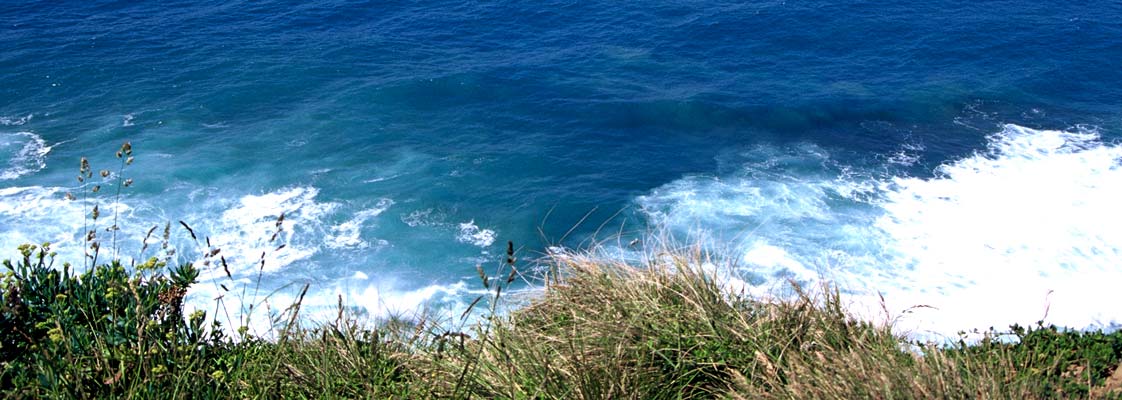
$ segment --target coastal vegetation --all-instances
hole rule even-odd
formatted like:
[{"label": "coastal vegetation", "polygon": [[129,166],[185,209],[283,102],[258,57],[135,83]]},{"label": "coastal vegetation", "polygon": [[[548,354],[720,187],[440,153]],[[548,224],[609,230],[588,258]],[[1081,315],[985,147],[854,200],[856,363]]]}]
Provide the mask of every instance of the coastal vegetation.
[{"label": "coastal vegetation", "polygon": [[[425,316],[385,318],[367,323],[349,312],[341,300],[334,320],[313,320],[301,315],[302,295],[287,308],[269,312],[270,330],[257,336],[245,328],[249,316],[212,315],[185,307],[185,294],[200,281],[200,266],[171,257],[165,243],[175,229],[198,239],[187,223],[167,224],[153,242],[165,250],[143,262],[126,264],[118,258],[116,214],[108,227],[95,228],[104,217],[94,205],[89,214],[85,261],[59,264],[50,243],[21,245],[19,258],[6,261],[0,295],[0,395],[7,398],[507,398],[512,399],[709,398],[1122,398],[1122,333],[1076,331],[1044,324],[987,331],[976,341],[921,342],[894,332],[891,325],[858,319],[846,310],[839,289],[829,285],[807,288],[791,282],[789,297],[760,298],[736,291],[713,266],[711,254],[697,248],[666,243],[649,250],[641,261],[598,258],[593,251],[557,251],[542,258],[538,295],[516,307],[506,307],[511,285],[530,274],[510,242],[504,258],[479,269],[479,285],[488,291],[459,316],[482,315],[460,325]],[[117,189],[109,207],[132,181],[123,177],[133,149],[127,143],[117,155],[121,162],[116,172],[101,172]],[[215,301],[256,303],[227,272],[221,285],[228,297]],[[221,252],[208,247],[195,261],[227,269]],[[101,187],[87,185],[94,172],[83,160],[80,179],[87,196],[97,196]],[[144,255],[156,228],[149,230],[140,253]],[[110,233],[106,249],[98,234]]]}]

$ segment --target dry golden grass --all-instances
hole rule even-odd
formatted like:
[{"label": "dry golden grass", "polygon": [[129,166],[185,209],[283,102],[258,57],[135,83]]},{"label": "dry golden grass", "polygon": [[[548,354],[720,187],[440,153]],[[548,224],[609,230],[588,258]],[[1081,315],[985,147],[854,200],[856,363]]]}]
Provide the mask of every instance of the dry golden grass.
[{"label": "dry golden grass", "polygon": [[[435,397],[469,398],[646,399],[669,398],[1021,398],[1105,396],[1105,391],[1086,392],[1042,371],[1041,364],[1021,357],[1036,350],[990,340],[978,345],[916,344],[893,333],[892,327],[856,320],[845,310],[838,289],[826,286],[805,290],[792,282],[793,297],[762,300],[735,293],[705,253],[695,248],[665,249],[636,264],[601,259],[588,252],[551,255],[553,275],[540,298],[506,316],[496,316],[470,340],[449,343],[419,365]],[[1082,362],[1056,358],[1050,363]]]}]

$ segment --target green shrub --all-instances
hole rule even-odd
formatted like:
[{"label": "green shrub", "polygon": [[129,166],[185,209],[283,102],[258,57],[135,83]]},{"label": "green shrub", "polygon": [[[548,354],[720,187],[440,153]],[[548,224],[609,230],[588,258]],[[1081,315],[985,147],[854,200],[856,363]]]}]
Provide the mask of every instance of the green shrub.
[{"label": "green shrub", "polygon": [[1052,393],[1066,397],[1092,397],[1092,388],[1103,386],[1122,362],[1122,331],[1107,333],[1100,331],[1085,332],[1058,328],[1040,321],[1033,327],[1011,326],[1009,332],[997,332],[991,328],[979,343],[960,342],[954,347],[946,350],[947,353],[965,360],[970,360],[981,367],[1007,371],[1007,385],[1026,387],[1037,393]]},{"label": "green shrub", "polygon": [[184,294],[197,279],[198,271],[189,264],[173,268],[165,276],[163,263],[154,258],[130,271],[118,262],[96,266],[83,273],[75,273],[68,263],[61,270],[54,268],[49,243],[21,246],[22,260],[3,262],[7,270],[0,292],[3,307],[0,311],[0,322],[5,328],[0,335],[0,360],[3,364],[2,383],[4,388],[26,388],[30,394],[73,397],[100,396],[138,389],[137,381],[155,385],[202,361],[205,352],[198,351],[212,339],[203,328],[204,313],[198,312],[186,319],[182,314]]}]

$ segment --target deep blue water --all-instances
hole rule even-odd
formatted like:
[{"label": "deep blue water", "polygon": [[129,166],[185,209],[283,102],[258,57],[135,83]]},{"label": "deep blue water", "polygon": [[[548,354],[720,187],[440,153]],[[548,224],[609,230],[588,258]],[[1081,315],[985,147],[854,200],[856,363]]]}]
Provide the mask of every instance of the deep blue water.
[{"label": "deep blue water", "polygon": [[[95,202],[112,210],[115,174],[94,199],[68,203],[62,196],[89,192],[75,180],[79,157],[89,157],[95,169],[116,169],[114,153],[125,140],[135,147],[136,162],[123,173],[137,183],[123,191],[120,208],[122,253],[133,258],[148,227],[184,220],[224,252],[239,279],[256,281],[259,253],[268,251],[263,286],[312,284],[310,304],[332,307],[337,296],[374,316],[424,305],[454,309],[478,292],[475,265],[494,265],[510,240],[527,261],[554,245],[576,247],[598,240],[619,257],[642,249],[610,247],[655,232],[719,248],[751,290],[765,292],[786,280],[838,279],[856,293],[885,292],[902,305],[947,304],[922,329],[951,332],[1008,321],[1035,321],[1047,309],[1058,323],[1080,327],[1117,324],[1122,315],[1100,301],[1122,277],[1122,219],[1119,215],[1122,117],[1122,6],[1119,2],[914,1],[833,3],[824,1],[670,2],[301,2],[276,0],[247,2],[3,2],[0,14],[0,247],[13,250],[18,243],[52,241],[64,256],[80,260],[83,215]],[[199,252],[177,226],[172,237],[181,261],[193,260]],[[282,250],[270,240],[279,213],[287,215]],[[203,284],[193,298],[206,304],[218,287]],[[279,304],[295,293],[291,286],[272,300]]]}]

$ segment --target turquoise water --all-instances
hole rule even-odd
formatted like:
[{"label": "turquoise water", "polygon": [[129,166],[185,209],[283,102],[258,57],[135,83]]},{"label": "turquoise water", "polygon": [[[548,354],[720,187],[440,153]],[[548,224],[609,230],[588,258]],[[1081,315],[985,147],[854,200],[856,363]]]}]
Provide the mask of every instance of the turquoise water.
[{"label": "turquoise water", "polygon": [[[915,2],[834,4],[829,2],[640,2],[627,4],[289,1],[141,3],[96,1],[0,4],[0,247],[13,253],[18,243],[52,241],[66,260],[80,260],[85,213],[95,204],[120,219],[120,257],[135,258],[147,229],[171,222],[175,258],[191,262],[201,251],[177,223],[182,219],[228,259],[233,277],[279,291],[270,301],[283,305],[306,282],[312,308],[332,309],[338,296],[372,316],[429,307],[460,309],[479,292],[475,265],[496,265],[509,240],[516,244],[526,268],[551,246],[576,247],[604,239],[606,253],[629,258],[656,232],[721,249],[746,289],[766,294],[788,279],[842,281],[860,305],[882,292],[894,311],[922,303],[939,309],[912,317],[914,329],[944,332],[1042,318],[1074,327],[1115,326],[1122,317],[1106,300],[1122,276],[1122,217],[1118,216],[1122,74],[1111,62],[1122,55],[1122,6],[1108,2]],[[116,169],[114,154],[123,141],[131,141],[137,161],[122,176],[136,180],[115,202],[116,176],[81,187],[76,180],[79,157],[88,156],[95,169]],[[191,295],[197,304],[207,305],[221,290],[208,282]],[[70,202],[63,195],[87,193],[98,182],[106,187],[96,197]],[[285,213],[284,231],[271,242],[279,214]],[[224,273],[211,265],[207,277],[225,279]]]}]

